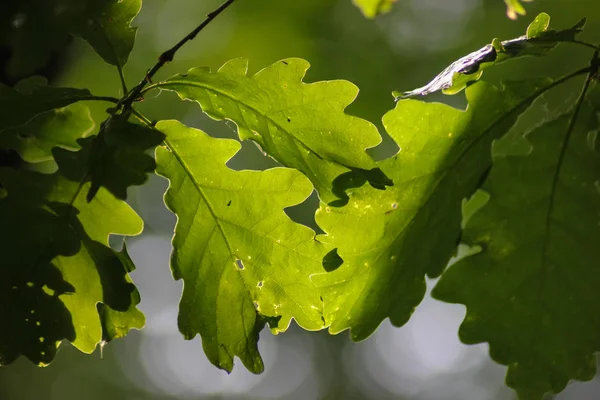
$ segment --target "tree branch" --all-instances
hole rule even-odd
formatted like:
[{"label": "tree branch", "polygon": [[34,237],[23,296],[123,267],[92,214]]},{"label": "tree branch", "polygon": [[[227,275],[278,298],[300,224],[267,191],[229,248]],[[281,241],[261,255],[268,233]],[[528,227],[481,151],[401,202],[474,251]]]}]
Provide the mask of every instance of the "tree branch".
[{"label": "tree branch", "polygon": [[147,83],[151,82],[153,77],[167,62],[171,62],[179,49],[189,41],[193,40],[197,35],[201,31],[214,19],[222,12],[230,6],[236,0],[226,0],[222,5],[207,15],[205,20],[186,36],[170,49],[161,54],[157,62],[147,73],[137,86],[136,86],[120,101],[119,105],[124,108],[131,108],[132,103],[140,96],[141,92]]}]

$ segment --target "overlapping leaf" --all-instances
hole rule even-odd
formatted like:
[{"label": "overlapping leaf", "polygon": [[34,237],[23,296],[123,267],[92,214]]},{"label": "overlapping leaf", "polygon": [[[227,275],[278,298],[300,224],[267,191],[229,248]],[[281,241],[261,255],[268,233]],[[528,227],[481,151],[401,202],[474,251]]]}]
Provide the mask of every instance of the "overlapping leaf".
[{"label": "overlapping leaf", "polygon": [[278,168],[262,171],[233,171],[224,164],[241,148],[238,142],[211,138],[202,131],[188,128],[176,121],[162,121],[156,127],[167,135],[167,147],[157,147],[156,155],[159,174],[169,179],[170,185],[165,197],[166,205],[179,217],[173,242],[172,268],[175,279],[184,279],[184,292],[180,303],[179,328],[188,340],[201,334],[204,350],[209,360],[220,368],[231,371],[234,356],[238,357],[251,372],[258,373],[264,369],[257,347],[258,334],[267,320],[274,333],[286,330],[293,317],[304,329],[315,330],[324,328],[321,298],[308,276],[322,271],[322,258],[332,248],[315,241],[313,230],[293,222],[285,215],[283,208],[298,204],[309,196],[313,186],[296,170]]},{"label": "overlapping leaf", "polygon": [[0,135],[5,135],[3,131],[8,128],[17,127],[26,123],[38,115],[51,110],[65,107],[78,101],[89,100],[93,98],[89,91],[85,89],[63,88],[41,86],[30,93],[25,94],[0,83],[0,109],[7,111],[0,114]]},{"label": "overlapping leaf", "polygon": [[369,18],[373,18],[381,14],[386,13],[390,11],[393,5],[397,0],[353,0],[353,3],[362,11],[365,16]]},{"label": "overlapping leaf", "polygon": [[[0,364],[10,363],[22,353],[36,363],[46,364],[51,361],[61,340],[68,339],[80,350],[89,353],[101,342],[103,328],[97,308],[98,302],[120,312],[138,312],[131,309],[135,289],[127,277],[128,266],[123,262],[123,256],[108,247],[108,234],[134,235],[141,233],[142,221],[126,203],[117,200],[102,189],[93,203],[88,204],[83,194],[87,188],[64,178],[59,172],[49,175],[6,169],[0,169],[0,180],[3,190],[3,197],[0,201],[0,212],[3,222],[0,232],[0,245],[4,263],[0,269],[2,301],[0,315],[3,325],[12,327],[0,331]],[[111,328],[111,319],[104,323],[106,329]]]},{"label": "overlapping leaf", "polygon": [[596,361],[594,353],[600,351],[600,244],[599,239],[600,191],[598,185],[600,174],[600,146],[597,136],[600,125],[596,110],[585,103],[569,139],[569,125],[574,116],[572,111],[544,124],[527,137],[533,147],[529,156],[497,158],[484,187],[491,197],[486,205],[468,220],[463,237],[465,243],[481,248],[478,253],[461,260],[446,272],[433,290],[433,295],[440,300],[467,305],[467,314],[459,332],[464,343],[489,342],[491,355],[497,362],[508,365],[507,384],[516,389],[522,399],[541,399],[546,392],[561,392],[570,379],[589,380],[594,377]]},{"label": "overlapping leaf", "polygon": [[515,39],[501,41],[494,39],[492,43],[452,63],[430,82],[426,86],[402,93],[394,92],[396,98],[405,98],[417,96],[423,96],[440,90],[447,94],[454,94],[461,91],[470,84],[480,79],[485,68],[513,59],[525,56],[542,56],[562,42],[572,41],[583,29],[587,20],[583,19],[571,28],[558,31],[548,29],[551,17],[541,12],[527,29],[527,34]]},{"label": "overlapping leaf", "polygon": [[52,148],[59,147],[72,150],[80,149],[77,139],[87,136],[93,129],[95,125],[90,115],[88,107],[82,104],[73,104],[73,105],[48,111],[35,117],[26,124],[7,129],[0,134],[0,147],[16,150],[24,161],[31,163],[46,161],[52,159]]},{"label": "overlapping leaf", "polygon": [[369,170],[375,167],[375,163],[364,150],[378,144],[381,138],[375,126],[365,120],[345,114],[344,110],[357,96],[358,88],[348,81],[330,81],[305,84],[302,80],[310,64],[302,59],[288,59],[276,63],[251,76],[247,76],[247,60],[239,59],[228,62],[216,74],[205,68],[194,68],[184,75],[179,75],[152,86],[167,90],[176,91],[181,98],[197,101],[205,113],[216,119],[227,119],[237,123],[241,140],[250,139],[258,143],[263,150],[282,164],[302,171],[313,183],[324,201],[329,202],[338,198],[332,191],[331,182],[335,177],[353,167]]},{"label": "overlapping leaf", "polygon": [[77,182],[82,181],[90,181],[91,185],[87,197],[90,202],[101,187],[105,187],[119,199],[125,200],[127,196],[127,190],[130,186],[143,184],[147,179],[147,174],[154,171],[156,164],[154,160],[146,151],[152,149],[162,142],[165,137],[159,131],[129,122],[125,115],[114,115],[104,122],[97,136],[78,140],[83,150],[76,152],[72,152],[58,148],[54,150],[59,165],[69,179]]},{"label": "overlapping leaf", "polygon": [[400,101],[394,110],[385,115],[383,122],[389,134],[400,145],[401,151],[393,158],[377,163],[381,170],[393,180],[394,185],[382,191],[348,178],[346,185],[349,198],[348,204],[341,208],[322,205],[317,214],[317,223],[328,234],[318,239],[336,246],[344,264],[334,271],[312,277],[315,284],[321,288],[325,307],[325,319],[331,324],[330,332],[335,333],[350,328],[353,340],[362,340],[374,331],[382,320],[389,317],[393,325],[400,326],[407,322],[414,308],[422,299],[425,289],[425,274],[434,277],[440,274],[454,251],[461,232],[461,201],[475,191],[491,163],[491,143],[510,129],[519,115],[535,98],[534,94],[542,82],[529,81],[510,84],[501,90],[482,82],[467,88],[468,108],[464,111],[441,104],[407,100]]},{"label": "overlapping leaf", "polygon": [[4,0],[0,6],[0,37],[5,45],[9,46],[13,52],[8,68],[10,74],[16,76],[26,76],[45,64],[52,53],[64,46],[71,33],[87,41],[106,62],[115,65],[122,66],[126,63],[133,46],[136,30],[129,25],[141,8],[141,0]]}]

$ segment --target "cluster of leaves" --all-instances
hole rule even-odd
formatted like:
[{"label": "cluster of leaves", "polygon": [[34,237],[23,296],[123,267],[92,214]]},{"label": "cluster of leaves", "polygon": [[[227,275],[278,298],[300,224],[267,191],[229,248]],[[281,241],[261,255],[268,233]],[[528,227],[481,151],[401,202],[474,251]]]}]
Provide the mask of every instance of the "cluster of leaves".
[{"label": "cluster of leaves", "polygon": [[[30,79],[13,88],[0,85],[0,135],[2,154],[0,173],[0,245],[5,259],[0,271],[0,317],[12,329],[0,331],[0,365],[7,365],[22,354],[40,366],[51,362],[64,339],[85,353],[144,324],[139,295],[128,274],[135,268],[124,246],[119,252],[108,246],[108,235],[140,235],[143,222],[125,202],[128,187],[142,184],[153,170],[170,181],[164,203],[177,217],[171,265],[175,279],[185,281],[177,323],[186,340],[200,335],[207,358],[218,367],[231,372],[235,356],[254,374],[264,369],[257,345],[259,333],[267,324],[274,334],[285,331],[293,320],[306,330],[327,329],[333,334],[349,329],[353,340],[364,340],[388,317],[396,327],[405,324],[425,294],[425,277],[442,277],[432,293],[440,300],[467,305],[467,315],[459,333],[465,343],[489,342],[491,358],[508,366],[507,383],[527,400],[563,390],[569,379],[590,380],[595,373],[594,352],[600,350],[598,247],[600,200],[600,146],[597,139],[600,105],[587,99],[592,79],[600,66],[596,55],[589,66],[559,80],[535,79],[495,86],[479,81],[483,68],[526,55],[542,56],[561,42],[573,42],[586,21],[562,31],[549,30],[549,16],[540,14],[521,38],[493,43],[451,65],[426,87],[402,94],[395,108],[383,117],[383,125],[401,150],[389,159],[376,162],[365,153],[382,139],[375,125],[343,112],[359,92],[350,81],[302,82],[309,64],[301,59],[285,59],[249,76],[245,59],[232,60],[215,72],[200,67],[149,85],[146,79],[120,99],[94,96],[85,89],[46,87]],[[45,23],[51,29],[60,23],[60,35],[74,34],[83,37],[105,60],[121,70],[133,46],[134,31],[129,24],[140,7],[140,0],[76,2],[54,0],[53,7],[70,7]],[[134,100],[152,90],[174,91],[182,100],[193,101],[211,118],[235,122],[240,140],[252,140],[282,166],[264,171],[233,171],[225,165],[241,147],[236,140],[217,139],[173,120],[154,123],[136,110]],[[494,141],[514,134],[515,124],[540,96],[561,83],[588,73],[583,95],[559,116],[545,116],[517,140],[529,148],[523,154],[495,151]],[[283,209],[303,202],[316,188],[321,202],[315,216],[323,235],[290,220]],[[467,110],[407,98],[440,90],[455,94],[466,87]],[[96,129],[84,101],[111,101],[105,120]],[[487,192],[487,202],[468,218],[463,204],[480,190]],[[442,273],[461,241],[473,248],[469,255]],[[30,17],[38,2],[30,0],[12,18]],[[31,27],[17,24],[23,38]],[[156,148],[155,158],[146,152]]]}]

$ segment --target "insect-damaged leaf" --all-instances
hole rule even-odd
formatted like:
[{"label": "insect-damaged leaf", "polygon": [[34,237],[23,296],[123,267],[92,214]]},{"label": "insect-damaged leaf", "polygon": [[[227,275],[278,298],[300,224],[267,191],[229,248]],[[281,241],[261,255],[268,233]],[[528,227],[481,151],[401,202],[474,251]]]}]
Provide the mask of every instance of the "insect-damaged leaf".
[{"label": "insect-damaged leaf", "polygon": [[334,271],[312,277],[323,293],[326,319],[331,325],[330,332],[335,333],[350,328],[353,340],[362,340],[371,334],[384,319],[389,317],[393,325],[400,326],[406,323],[425,293],[425,274],[434,277],[441,273],[455,249],[461,233],[461,202],[476,190],[491,164],[491,142],[510,130],[517,118],[535,98],[541,82],[513,82],[501,90],[481,81],[467,89],[468,107],[465,112],[446,105],[405,99],[383,117],[384,127],[402,149],[396,156],[378,163],[379,168],[394,181],[394,186],[379,190],[361,182],[357,184],[350,179],[346,183],[349,202],[343,207],[322,205],[316,216],[317,223],[327,234],[318,239],[336,247],[344,263]]},{"label": "insect-damaged leaf", "polygon": [[600,240],[600,191],[598,185],[600,177],[600,158],[598,110],[585,103],[568,138],[569,125],[574,117],[574,110],[544,124],[527,136],[533,148],[528,156],[497,157],[483,188],[490,196],[489,201],[467,221],[463,237],[465,243],[479,248],[478,252],[457,262],[443,275],[433,291],[433,296],[443,301],[467,305],[467,313],[459,332],[462,341],[469,344],[489,342],[491,358],[508,366],[507,384],[515,389],[521,399],[541,399],[546,392],[562,392],[570,379],[589,380],[595,376],[596,357],[594,353],[600,351]]},{"label": "insect-damaged leaf", "polygon": [[[126,203],[118,200],[102,189],[93,203],[88,204],[83,195],[85,188],[64,178],[59,172],[51,175],[0,168],[0,183],[4,192],[0,204],[0,213],[3,222],[0,229],[0,250],[3,256],[3,265],[0,269],[0,294],[2,298],[0,316],[3,325],[12,328],[0,330],[0,364],[11,363],[22,353],[37,364],[46,364],[53,360],[59,341],[67,339],[83,352],[91,353],[103,338],[101,321],[97,308],[98,303],[121,312],[139,312],[131,308],[135,289],[127,276],[128,269],[120,255],[108,246],[109,233],[131,235],[140,234],[142,222]],[[112,328],[112,321],[104,322],[105,329]]]},{"label": "insect-damaged leaf", "polygon": [[241,148],[237,141],[211,138],[202,131],[186,127],[177,121],[161,121],[156,127],[167,135],[167,147],[157,147],[156,154],[159,174],[169,179],[170,185],[165,197],[166,204],[178,217],[173,246],[171,265],[175,279],[184,279],[184,288],[178,320],[180,330],[188,340],[201,334],[205,354],[213,364],[228,371],[233,369],[233,357],[237,356],[251,372],[260,373],[264,367],[257,348],[258,335],[267,320],[274,333],[286,330],[293,317],[302,328],[313,330],[324,329],[321,298],[309,278],[311,274],[323,271],[322,259],[331,248],[316,241],[314,231],[289,219],[282,209],[302,202],[313,191],[309,181],[298,171],[280,168],[263,171],[233,171],[224,164]]},{"label": "insect-damaged leaf", "polygon": [[217,73],[205,68],[194,68],[184,75],[177,75],[153,86],[166,90],[176,91],[181,98],[197,101],[205,113],[216,119],[227,119],[236,123],[241,140],[250,139],[258,143],[263,150],[283,165],[300,170],[314,183],[322,200],[330,203],[338,197],[332,193],[331,181],[352,167],[369,170],[376,166],[364,149],[378,145],[381,138],[375,126],[367,121],[344,113],[344,109],[355,99],[359,89],[349,81],[329,81],[306,84],[302,80],[310,64],[302,59],[286,59],[269,66],[253,76],[247,76],[247,59],[238,59],[226,63]]},{"label": "insect-damaged leaf", "polygon": [[456,61],[445,69],[429,83],[425,86],[408,92],[394,92],[395,98],[405,98],[417,96],[423,96],[440,90],[447,94],[455,94],[461,91],[470,84],[480,79],[485,68],[508,60],[526,56],[542,56],[554,48],[561,42],[572,41],[583,29],[587,20],[583,19],[571,28],[558,31],[548,29],[550,18],[546,13],[540,13],[528,28],[527,34],[515,39],[501,41],[494,39],[492,43]]}]

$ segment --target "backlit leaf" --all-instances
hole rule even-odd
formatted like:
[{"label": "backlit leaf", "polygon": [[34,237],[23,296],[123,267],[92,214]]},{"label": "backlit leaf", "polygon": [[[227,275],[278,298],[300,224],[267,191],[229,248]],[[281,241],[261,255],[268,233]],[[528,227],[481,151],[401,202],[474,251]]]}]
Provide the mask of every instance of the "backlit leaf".
[{"label": "backlit leaf", "polygon": [[327,233],[318,239],[336,247],[344,263],[334,271],[312,277],[315,284],[321,288],[325,307],[325,319],[331,324],[330,332],[335,333],[350,328],[353,340],[362,340],[371,334],[384,319],[389,317],[393,325],[400,326],[406,323],[425,293],[425,275],[435,277],[441,273],[455,249],[461,233],[461,202],[476,190],[491,164],[491,143],[511,129],[517,118],[535,98],[534,94],[542,82],[513,82],[501,90],[482,82],[467,88],[468,107],[465,112],[442,104],[403,100],[383,118],[384,127],[402,149],[396,156],[378,163],[379,168],[394,181],[394,186],[379,190],[361,182],[354,182],[350,175],[345,183],[349,202],[343,207],[321,206],[316,215],[317,224]]},{"label": "backlit leaf", "polygon": [[353,0],[353,3],[362,11],[365,16],[369,18],[373,18],[381,14],[389,12],[392,8],[393,4],[398,0]]},{"label": "backlit leaf", "polygon": [[331,183],[334,178],[352,167],[369,170],[376,166],[364,149],[378,145],[381,138],[375,126],[367,121],[345,114],[344,110],[357,96],[359,88],[347,81],[329,81],[306,84],[302,80],[310,64],[302,59],[289,59],[280,61],[251,76],[247,76],[247,59],[238,59],[226,63],[217,73],[205,68],[192,68],[187,74],[175,76],[153,86],[166,90],[176,91],[181,98],[198,102],[206,114],[216,119],[227,119],[237,123],[240,139],[252,139],[268,154],[285,166],[298,169],[312,181],[324,201],[329,202],[336,199]]},{"label": "backlit leaf", "polygon": [[258,335],[267,321],[274,334],[286,330],[292,318],[306,330],[324,329],[321,298],[308,276],[323,271],[322,259],[331,248],[316,241],[314,231],[289,219],[282,209],[302,202],[312,192],[312,185],[301,173],[291,169],[277,168],[264,171],[233,171],[224,164],[241,148],[237,141],[211,138],[202,131],[186,127],[177,121],[162,121],[156,127],[167,135],[167,146],[156,149],[157,172],[171,181],[164,201],[178,218],[173,244],[171,264],[175,279],[183,279],[184,286],[179,315],[179,329],[188,340],[201,335],[205,353],[213,364],[230,372],[233,367],[233,357],[237,356],[251,372],[260,373],[264,367],[257,347]]}]

